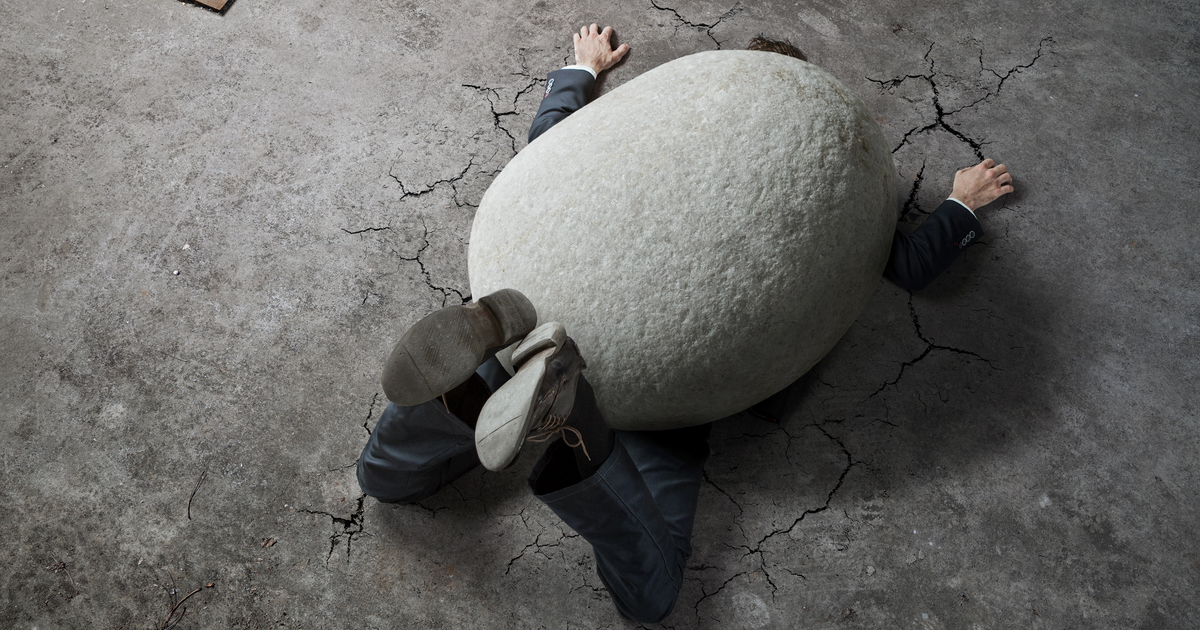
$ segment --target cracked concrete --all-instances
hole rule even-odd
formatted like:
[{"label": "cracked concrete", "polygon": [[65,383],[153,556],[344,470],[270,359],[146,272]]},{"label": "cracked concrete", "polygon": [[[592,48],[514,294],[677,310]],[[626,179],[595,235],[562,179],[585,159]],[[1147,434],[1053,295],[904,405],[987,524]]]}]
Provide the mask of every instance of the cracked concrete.
[{"label": "cracked concrete", "polygon": [[1197,8],[1191,3],[900,3],[508,0],[488,4],[392,2],[333,7],[307,0],[273,5],[237,0],[223,15],[167,0],[122,5],[91,0],[0,7],[5,67],[0,128],[0,261],[2,530],[8,557],[0,577],[0,626],[16,628],[143,627],[638,627],[620,619],[593,569],[590,547],[529,495],[524,480],[534,457],[501,474],[474,472],[417,506],[383,505],[363,496],[354,477],[355,458],[384,408],[377,369],[398,335],[426,312],[470,299],[465,263],[473,211],[491,180],[522,147],[548,72],[570,61],[570,31],[589,21],[611,24],[633,52],[597,86],[600,94],[668,60],[697,51],[741,47],[755,34],[790,40],[865,100],[895,149],[903,230],[918,225],[949,191],[952,172],[987,155],[1011,165],[1019,192],[980,213],[986,233],[937,283],[913,294],[882,282],[868,307],[832,352],[793,388],[780,425],[738,416],[716,423],[683,591],[664,628],[1191,628],[1200,625],[1197,450],[1197,229],[1188,201],[1196,192]]},{"label": "cracked concrete", "polygon": [[398,259],[409,262],[416,262],[429,289],[442,293],[442,307],[452,305],[448,300],[452,292],[457,298],[459,304],[464,304],[470,301],[470,295],[450,286],[438,286],[433,283],[432,275],[426,265],[421,259],[421,254],[430,248],[431,244],[429,239],[430,231],[422,220],[423,233],[422,238],[422,245],[412,257],[406,257],[395,253]]},{"label": "cracked concrete", "polygon": [[[713,31],[728,19],[736,15],[744,9],[740,0],[727,10],[723,12],[709,23],[695,22],[686,17],[677,9],[660,3],[655,0],[650,0],[652,7],[659,11],[669,12],[673,16],[673,20],[679,25],[700,30],[715,44],[717,49],[721,49],[723,43],[714,36]],[[711,14],[714,7],[713,3],[703,2],[700,7],[692,7],[700,10],[696,13],[702,14],[707,13]]]},{"label": "cracked concrete", "polygon": [[334,531],[330,536],[330,544],[329,551],[326,557],[326,561],[330,560],[338,546],[344,540],[347,560],[350,556],[354,536],[363,533],[363,518],[365,494],[360,494],[355,503],[355,510],[345,518],[324,511],[303,509],[299,512],[314,515],[321,515],[329,517]]},{"label": "cracked concrete", "polygon": [[918,315],[913,305],[913,294],[909,292],[908,307],[917,338],[926,345],[919,355],[909,360],[900,363],[898,371],[895,378],[884,382],[879,388],[870,395],[868,399],[877,395],[886,389],[897,385],[907,369],[912,367],[926,358],[934,351],[944,351],[951,352],[972,357],[986,364],[993,369],[996,369],[989,360],[972,351],[954,347],[937,344],[925,337],[922,331]]}]

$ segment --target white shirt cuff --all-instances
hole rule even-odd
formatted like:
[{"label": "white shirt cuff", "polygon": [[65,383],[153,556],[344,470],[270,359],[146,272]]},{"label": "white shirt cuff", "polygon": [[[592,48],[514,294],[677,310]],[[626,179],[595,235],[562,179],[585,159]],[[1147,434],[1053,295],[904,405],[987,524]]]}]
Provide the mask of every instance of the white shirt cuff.
[{"label": "white shirt cuff", "polygon": [[569,65],[561,69],[566,70],[584,70],[590,73],[593,77],[593,79],[597,79],[597,74],[595,70],[589,66],[585,65]]},{"label": "white shirt cuff", "polygon": [[957,203],[965,208],[974,215],[975,215],[974,211],[968,206],[959,199],[953,197],[949,197],[948,200],[953,201]]}]

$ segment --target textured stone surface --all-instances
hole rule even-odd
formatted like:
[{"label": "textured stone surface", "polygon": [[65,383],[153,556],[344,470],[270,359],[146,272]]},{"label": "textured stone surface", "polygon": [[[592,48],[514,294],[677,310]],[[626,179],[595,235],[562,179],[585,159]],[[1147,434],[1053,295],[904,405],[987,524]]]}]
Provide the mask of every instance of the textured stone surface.
[{"label": "textured stone surface", "polygon": [[470,236],[469,269],[473,296],[516,287],[532,300],[542,321],[562,321],[583,352],[602,412],[612,427],[632,430],[672,428],[713,421],[746,408],[793,382],[828,352],[862,310],[885,265],[898,211],[890,147],[861,100],[817,66],[780,54],[744,51],[699,52],[660,66],[628,82],[559,123],[513,158],[484,195]]},{"label": "textured stone surface", "polygon": [[675,58],[721,46],[737,49],[758,33],[791,40],[868,104],[890,142],[902,186],[902,227],[909,230],[949,192],[952,172],[986,154],[1012,166],[1019,194],[980,213],[987,235],[931,287],[913,295],[882,282],[846,336],[798,385],[779,426],[738,415],[715,423],[683,591],[663,629],[1192,629],[1200,627],[1200,419],[1200,311],[1195,130],[1200,128],[1200,5],[1194,2],[841,0],[834,2],[511,0],[427,3],[236,0],[223,15],[169,0],[0,2],[0,549],[0,629],[160,628],[176,601],[199,587],[177,628],[626,628],[597,578],[588,545],[529,494],[525,481],[535,448],[504,473],[473,472],[418,506],[383,505],[361,496],[354,478],[354,461],[383,409],[379,367],[400,333],[422,315],[467,296],[467,244],[475,205],[502,166],[521,148],[548,72],[567,61],[571,30],[595,20],[612,25],[633,51],[603,82],[606,91]]}]

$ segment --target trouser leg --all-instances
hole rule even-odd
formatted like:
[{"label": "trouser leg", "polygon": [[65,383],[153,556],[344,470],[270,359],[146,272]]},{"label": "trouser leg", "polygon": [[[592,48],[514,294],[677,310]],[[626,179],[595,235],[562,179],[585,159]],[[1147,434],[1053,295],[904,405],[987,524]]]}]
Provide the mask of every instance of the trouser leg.
[{"label": "trouser leg", "polygon": [[709,454],[708,438],[711,431],[711,423],[698,426],[665,431],[632,432],[626,431],[617,432],[618,437],[629,453],[668,525],[685,562],[692,550],[690,542],[697,506],[700,487],[703,481],[703,466]]},{"label": "trouser leg", "polygon": [[491,392],[495,392],[505,383],[512,378],[500,363],[499,359],[493,356],[479,367],[475,372],[484,380]]},{"label": "trouser leg", "polygon": [[389,403],[372,433],[358,461],[357,477],[363,492],[383,502],[412,502],[424,499],[478,465],[472,429],[445,409],[439,401],[430,401],[415,406],[403,407]]},{"label": "trouser leg", "polygon": [[592,544],[600,578],[612,596],[617,609],[628,618],[647,623],[661,620],[671,612],[681,590],[683,569],[691,552],[690,540],[706,454],[708,426],[661,432],[617,432],[617,442],[610,456],[593,475],[580,480],[571,450],[559,440],[551,445],[535,467],[529,481],[532,489],[564,522]]},{"label": "trouser leg", "polygon": [[[473,429],[445,408],[441,401],[435,400],[413,406],[403,407],[389,403],[375,427],[358,461],[357,476],[363,492],[384,502],[413,502],[426,498],[480,464],[476,455]],[[507,379],[507,374],[493,357],[476,371],[493,391]]]}]

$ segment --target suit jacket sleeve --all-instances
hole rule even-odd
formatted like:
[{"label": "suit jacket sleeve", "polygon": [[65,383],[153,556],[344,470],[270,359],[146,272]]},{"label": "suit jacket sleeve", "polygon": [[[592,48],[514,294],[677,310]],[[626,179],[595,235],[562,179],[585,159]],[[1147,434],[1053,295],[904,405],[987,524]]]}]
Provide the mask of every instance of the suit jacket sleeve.
[{"label": "suit jacket sleeve", "polygon": [[572,113],[586,105],[595,80],[589,71],[577,69],[563,69],[548,74],[546,92],[528,134],[528,141],[531,142],[543,133]]},{"label": "suit jacket sleeve", "polygon": [[897,230],[894,236],[890,255],[884,276],[902,288],[909,290],[919,290],[924,288],[946,269],[964,249],[983,235],[982,226],[974,214],[955,201],[946,200],[910,235]]}]

